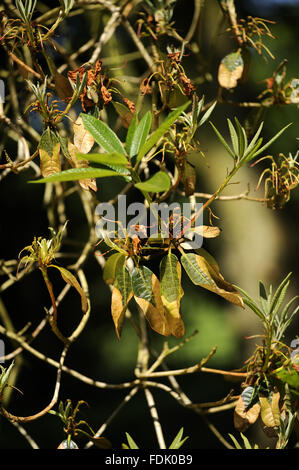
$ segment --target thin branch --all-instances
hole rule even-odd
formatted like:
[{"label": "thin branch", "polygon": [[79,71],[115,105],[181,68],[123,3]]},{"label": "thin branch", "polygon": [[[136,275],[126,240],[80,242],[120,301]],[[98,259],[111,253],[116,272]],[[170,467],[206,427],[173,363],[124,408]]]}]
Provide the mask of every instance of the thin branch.
[{"label": "thin branch", "polygon": [[156,435],[160,450],[161,449],[166,449],[166,446],[162,429],[157,410],[154,399],[152,394],[148,388],[145,388],[144,391],[148,406],[153,422]]}]

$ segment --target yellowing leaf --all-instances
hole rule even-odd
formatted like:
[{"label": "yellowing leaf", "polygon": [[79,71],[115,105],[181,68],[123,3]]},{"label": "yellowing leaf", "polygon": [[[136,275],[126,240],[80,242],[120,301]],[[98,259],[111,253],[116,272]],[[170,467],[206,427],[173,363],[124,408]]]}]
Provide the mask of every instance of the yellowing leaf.
[{"label": "yellowing leaf", "polygon": [[234,426],[238,431],[243,432],[247,430],[249,426],[253,424],[257,419],[259,415],[260,411],[260,404],[256,403],[247,410],[241,395],[237,402],[234,412]]},{"label": "yellowing leaf", "polygon": [[39,145],[40,165],[41,173],[43,177],[46,177],[61,171],[60,150],[60,144],[54,132],[47,128],[42,135],[40,141]]},{"label": "yellowing leaf", "polygon": [[169,251],[169,254],[163,258],[160,264],[161,294],[162,301],[165,311],[171,332],[174,336],[179,338],[183,336],[185,332],[185,327],[180,314],[180,302],[183,295],[183,291],[181,285],[181,266],[176,256]]},{"label": "yellowing leaf", "polygon": [[[76,154],[78,150],[76,146],[70,142],[68,142],[68,151],[71,158],[70,157],[70,162],[73,168],[87,168],[89,167],[89,163],[87,160],[77,159]],[[88,179],[85,179],[79,180],[79,183],[82,188],[88,190],[90,189],[97,192],[97,188],[96,179],[92,178]]]},{"label": "yellowing leaf", "polygon": [[125,255],[121,253],[113,253],[107,260],[104,267],[103,272],[103,277],[104,281],[108,284],[113,284],[115,280],[116,276],[117,273],[121,266],[123,266],[125,262]]},{"label": "yellowing leaf", "polygon": [[[280,395],[278,391],[273,393],[271,398],[266,397],[262,396],[259,396],[259,399],[261,407],[261,418],[266,428],[278,428],[280,425],[280,412],[279,405]],[[267,435],[269,432],[269,430],[271,435],[276,436],[275,429],[268,429]]]},{"label": "yellowing leaf", "polygon": [[85,293],[81,286],[76,278],[71,272],[64,268],[56,265],[49,265],[49,267],[53,267],[59,270],[62,277],[65,282],[75,288],[80,295],[81,297],[81,302],[82,312],[86,312],[88,308],[88,301]]},{"label": "yellowing leaf", "polygon": [[238,290],[232,285],[223,279],[223,276],[214,268],[210,265],[206,257],[193,253],[184,253],[181,257],[181,262],[186,272],[193,283],[213,292],[224,298],[230,302],[239,306],[244,307],[243,299]]},{"label": "yellowing leaf", "polygon": [[241,54],[238,50],[237,52],[231,53],[225,56],[222,60],[219,67],[218,72],[218,81],[220,85],[224,88],[229,89],[235,88],[237,86],[237,82],[242,76],[244,68],[244,62]]},{"label": "yellowing leaf", "polygon": [[84,127],[81,115],[79,115],[73,126],[74,136],[74,144],[79,152],[82,153],[88,153],[92,148],[95,142],[93,137]]},{"label": "yellowing leaf", "polygon": [[160,282],[153,272],[145,266],[140,266],[142,267],[135,268],[132,274],[132,283],[135,300],[143,312],[150,325],[153,330],[162,335],[167,336],[171,336],[171,331],[166,314],[165,313],[160,291]]},{"label": "yellowing leaf", "polygon": [[116,275],[115,281],[112,292],[111,311],[112,316],[118,338],[119,340],[124,321],[127,308],[129,302],[133,294],[132,289],[131,277],[128,269],[124,264],[118,271]]}]

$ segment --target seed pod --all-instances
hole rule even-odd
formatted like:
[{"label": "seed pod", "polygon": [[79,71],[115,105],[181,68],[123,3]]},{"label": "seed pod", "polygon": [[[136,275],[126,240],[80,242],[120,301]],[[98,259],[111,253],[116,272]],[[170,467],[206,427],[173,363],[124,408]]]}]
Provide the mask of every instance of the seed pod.
[{"label": "seed pod", "polygon": [[72,440],[68,441],[66,438],[65,440],[63,440],[57,448],[58,449],[79,449],[76,443]]},{"label": "seed pod", "polygon": [[185,161],[184,165],[183,174],[182,180],[184,185],[185,195],[187,197],[193,195],[195,190],[196,182],[196,173],[195,169],[193,165],[186,161]]}]

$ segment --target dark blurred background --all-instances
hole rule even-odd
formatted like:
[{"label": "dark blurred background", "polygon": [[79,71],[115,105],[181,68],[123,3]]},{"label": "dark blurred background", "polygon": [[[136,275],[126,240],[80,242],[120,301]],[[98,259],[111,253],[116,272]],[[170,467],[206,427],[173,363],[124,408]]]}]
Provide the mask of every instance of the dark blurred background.
[{"label": "dark blurred background", "polygon": [[[288,297],[298,294],[298,191],[293,191],[290,200],[281,211],[273,211],[264,205],[246,201],[214,202],[213,210],[219,219],[217,223],[222,229],[222,236],[203,245],[216,257],[225,278],[257,297],[259,280],[275,286],[291,271],[293,275]],[[167,361],[171,367],[180,368],[195,364],[217,344],[217,352],[208,366],[228,370],[240,367],[253,351],[257,340],[246,340],[245,336],[261,333],[261,327],[251,311],[239,309],[210,293],[194,286],[187,278],[183,278],[184,296],[182,300],[182,312],[188,336],[195,330],[199,331],[197,336]],[[133,379],[137,350],[135,334],[129,323],[125,324],[121,340],[117,340],[110,314],[110,289],[103,283],[101,270],[96,260],[92,257],[85,264],[92,306],[91,317],[84,332],[71,348],[67,357],[66,365],[98,380],[116,383]],[[253,101],[265,87],[264,81],[284,58],[288,58],[287,73],[289,78],[299,78],[298,57],[298,40],[299,1],[236,1],[239,17],[256,16],[275,21],[270,30],[278,38],[265,40],[276,58],[265,60],[254,52],[248,80],[234,96],[243,101]],[[44,186],[26,184],[34,176],[29,169],[18,175],[10,174],[0,184],[1,215],[0,222],[0,258],[7,259],[16,258],[21,249],[32,242],[34,236],[48,236],[48,222],[43,200]],[[199,96],[204,94],[207,102],[217,95],[217,68],[222,57],[235,49],[235,45],[229,33],[225,32],[226,25],[214,36],[221,15],[217,1],[206,1],[200,38],[194,38],[199,44],[202,61],[197,62],[191,57],[186,57],[184,64],[187,75],[196,82]],[[23,396],[16,391],[11,394],[8,409],[16,415],[28,415],[37,412],[50,401],[57,371],[24,351],[15,385],[22,390]],[[184,449],[215,449],[223,447],[199,416],[185,409],[161,390],[153,390],[168,446],[182,425],[188,438]],[[37,270],[5,292],[1,297],[18,331],[30,320],[35,327],[44,315],[43,306],[49,306],[49,299],[40,274]],[[104,434],[119,449],[127,431],[142,448],[157,448],[153,426],[143,393],[139,393],[112,422]],[[84,384],[64,373],[59,399],[86,400],[90,408],[82,406],[82,416],[96,430],[109,416],[127,392],[114,390],[102,390]],[[220,147],[207,123],[201,130],[199,136],[207,159],[198,156],[196,163],[198,174],[197,191],[213,193],[230,164],[229,158]],[[295,104],[268,109],[263,118],[265,122],[263,136],[268,139],[289,122],[294,124],[269,150],[272,155],[294,153],[298,150],[298,109]],[[179,381],[183,389],[194,403],[210,402],[222,398],[232,390],[239,394],[240,383],[228,382],[220,376],[202,373],[184,377]],[[100,21],[99,15],[87,13],[83,18],[75,16],[63,23],[59,31],[59,41],[74,50],[87,40],[82,33]],[[53,416],[48,415],[25,427],[42,448],[55,448],[64,437],[61,423]],[[84,242],[88,236],[78,194],[74,194],[67,199],[68,225],[69,234],[75,239]],[[236,179],[239,183],[229,187],[224,194],[240,194],[246,190],[248,180],[251,186],[251,196],[262,197],[264,191],[254,192],[261,168],[245,168]],[[28,444],[10,423],[0,418],[0,449],[28,448]],[[63,324],[72,329],[80,317],[80,297],[74,294],[66,297],[60,309]],[[212,116],[213,123],[227,135],[226,118],[237,115],[243,123],[250,111],[218,104]],[[34,342],[34,346],[57,360],[62,347],[48,328]],[[193,13],[193,1],[188,11],[185,0],[178,0],[174,15],[175,26],[182,36],[186,35]],[[133,50],[127,34],[122,28],[118,28],[116,34],[104,49],[102,58],[112,58],[116,48]],[[228,433],[238,435],[233,426],[232,410],[211,416],[211,421],[228,441]],[[120,181],[117,185],[108,179],[99,181],[98,201],[106,201],[124,187]],[[263,435],[257,422],[247,433],[251,440],[273,447],[273,441]],[[128,66],[124,74],[143,74],[144,64],[139,60]],[[289,343],[298,333],[298,319],[289,330],[284,342]],[[162,348],[164,338],[153,333],[151,342],[157,351]],[[56,293],[60,292],[63,282],[52,273]],[[210,76],[206,75],[205,64],[211,63]],[[9,351],[14,349],[15,345],[5,340]],[[7,64],[3,63],[3,77],[7,72]],[[178,340],[170,339],[169,345],[177,344]],[[86,442],[81,439],[77,444],[82,445]],[[89,58],[82,56],[82,63]]]}]

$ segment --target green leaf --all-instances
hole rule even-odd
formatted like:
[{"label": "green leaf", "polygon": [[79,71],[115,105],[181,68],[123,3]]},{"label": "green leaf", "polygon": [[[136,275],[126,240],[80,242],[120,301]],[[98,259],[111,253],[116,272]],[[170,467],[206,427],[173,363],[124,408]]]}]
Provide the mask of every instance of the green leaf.
[{"label": "green leaf", "polygon": [[160,264],[160,271],[161,293],[162,300],[168,320],[172,334],[176,337],[182,337],[186,331],[180,313],[180,304],[183,293],[181,285],[181,266],[176,256],[169,251],[167,255],[162,260]]},{"label": "green leaf", "polygon": [[246,149],[245,150],[243,157],[244,159],[247,158],[254,148],[260,134],[262,130],[264,123],[265,122],[261,122],[261,123],[256,133],[252,139],[250,143]]},{"label": "green leaf", "polygon": [[235,156],[233,152],[228,145],[225,140],[222,136],[218,130],[210,120],[210,123],[212,127],[218,138],[227,151],[231,156],[235,161]]},{"label": "green leaf", "polygon": [[231,439],[232,440],[234,444],[236,449],[241,450],[242,448],[241,446],[233,435],[229,433],[230,434],[228,434]]},{"label": "green leaf", "polygon": [[151,128],[152,116],[150,111],[148,111],[143,117],[136,128],[131,142],[129,154],[131,158],[138,154],[140,149],[144,144]]},{"label": "green leaf", "polygon": [[126,432],[126,435],[130,450],[131,449],[139,449],[139,448],[135,442],[130,435]]},{"label": "green leaf", "polygon": [[205,257],[192,253],[184,253],[181,257],[181,262],[186,272],[193,283],[213,292],[221,296],[230,302],[239,306],[244,307],[243,301],[241,296],[237,289],[232,285],[224,280],[220,273],[213,269]]},{"label": "green leaf", "polygon": [[49,267],[51,267],[55,268],[59,270],[62,277],[65,282],[75,288],[79,294],[81,298],[81,303],[82,311],[85,312],[88,310],[88,301],[85,293],[81,286],[76,278],[71,272],[64,268],[56,265],[49,265]]},{"label": "green leaf", "polygon": [[85,114],[81,113],[82,118],[84,126],[90,133],[94,137],[95,141],[109,153],[119,153],[125,155],[125,152],[121,142],[115,133],[104,123],[100,120],[90,115]]},{"label": "green leaf", "polygon": [[198,124],[198,128],[199,127],[205,123],[208,119],[212,113],[217,103],[217,101],[214,102],[212,106],[210,106],[203,116],[201,118]]},{"label": "green leaf", "polygon": [[124,321],[127,308],[129,302],[133,294],[132,287],[131,276],[129,270],[124,263],[117,272],[112,292],[111,311],[112,316],[118,338],[119,340]]},{"label": "green leaf", "polygon": [[238,157],[239,153],[239,149],[238,136],[236,131],[233,125],[230,120],[231,119],[227,119],[229,129],[233,148],[235,157]]},{"label": "green leaf", "polygon": [[237,118],[235,116],[235,122],[237,127],[238,137],[238,155],[240,159],[242,158],[246,149],[248,144],[247,139],[246,132],[244,128],[241,125]]},{"label": "green leaf", "polygon": [[135,187],[142,191],[152,192],[156,192],[157,193],[166,191],[170,188],[171,182],[169,177],[167,173],[160,171],[156,173],[153,176],[147,180],[143,182],[135,183]]},{"label": "green leaf", "polygon": [[105,165],[115,165],[126,166],[128,165],[128,161],[126,157],[122,154],[117,153],[113,152],[115,153],[91,153],[87,154],[81,153],[76,153],[76,158],[86,160]]},{"label": "green leaf", "polygon": [[137,156],[137,161],[140,161],[152,148],[160,139],[176,120],[185,109],[189,106],[190,102],[184,104],[175,110],[171,112],[165,120],[157,130],[153,132],[147,140],[142,146]]},{"label": "green leaf", "polygon": [[130,155],[130,148],[131,150],[132,141],[135,131],[138,125],[138,114],[136,111],[135,113],[128,129],[126,137],[126,150],[129,155]]},{"label": "green leaf", "polygon": [[188,436],[183,439],[182,438],[184,430],[183,426],[179,431],[175,438],[174,439],[169,447],[169,449],[179,449],[188,438]]},{"label": "green leaf", "polygon": [[45,178],[33,181],[33,180],[28,183],[43,183],[52,182],[71,181],[84,179],[91,178],[98,178],[114,176],[120,176],[120,174],[115,171],[97,168],[90,167],[88,168],[74,168],[60,172],[56,173]]},{"label": "green leaf", "polygon": [[293,124],[291,123],[290,123],[287,125],[276,134],[275,136],[256,152],[254,154],[252,157],[253,158],[257,157],[260,154],[265,151],[268,147],[273,144],[287,128]]},{"label": "green leaf", "polygon": [[108,284],[113,284],[116,277],[116,274],[122,265],[124,265],[125,261],[126,258],[124,254],[120,253],[113,253],[107,260],[104,266],[103,273],[103,280]]}]

